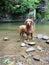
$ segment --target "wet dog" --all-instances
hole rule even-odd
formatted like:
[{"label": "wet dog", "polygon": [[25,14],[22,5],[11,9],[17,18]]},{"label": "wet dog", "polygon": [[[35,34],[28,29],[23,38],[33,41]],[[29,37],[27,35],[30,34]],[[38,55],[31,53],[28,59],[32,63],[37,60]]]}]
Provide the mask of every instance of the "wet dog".
[{"label": "wet dog", "polygon": [[20,36],[24,37],[23,36],[25,32],[27,36],[27,40],[29,35],[30,35],[32,40],[33,36],[33,25],[32,27],[33,20],[31,19],[26,19],[25,21],[25,25],[20,25],[19,28]]}]

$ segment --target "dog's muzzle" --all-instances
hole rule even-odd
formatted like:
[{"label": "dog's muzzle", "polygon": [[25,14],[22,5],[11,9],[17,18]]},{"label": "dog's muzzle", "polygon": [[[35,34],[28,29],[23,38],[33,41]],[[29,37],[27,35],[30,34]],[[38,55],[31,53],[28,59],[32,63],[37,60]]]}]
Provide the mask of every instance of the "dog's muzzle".
[{"label": "dog's muzzle", "polygon": [[30,22],[27,22],[27,25],[30,26]]}]

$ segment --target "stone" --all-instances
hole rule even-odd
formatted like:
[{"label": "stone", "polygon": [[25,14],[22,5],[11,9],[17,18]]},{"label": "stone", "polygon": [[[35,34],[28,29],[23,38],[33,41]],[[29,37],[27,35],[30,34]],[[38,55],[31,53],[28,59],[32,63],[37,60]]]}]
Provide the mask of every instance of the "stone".
[{"label": "stone", "polygon": [[4,57],[0,56],[0,59]]},{"label": "stone", "polygon": [[28,43],[25,39],[24,42],[24,43]]},{"label": "stone", "polygon": [[43,36],[43,38],[41,39],[48,40],[49,38],[48,36],[47,36]]},{"label": "stone", "polygon": [[17,42],[20,42],[20,39],[18,39]]},{"label": "stone", "polygon": [[40,59],[41,64],[42,63],[47,63],[43,60],[45,59]]},{"label": "stone", "polygon": [[5,41],[8,41],[9,39],[10,38],[6,37],[2,39]]},{"label": "stone", "polygon": [[42,34],[38,34],[36,37],[36,38],[41,39],[43,38],[43,35]]},{"label": "stone", "polygon": [[26,59],[28,59],[32,56],[34,55],[31,54],[22,54],[21,56]]},{"label": "stone", "polygon": [[30,45],[31,45],[31,46],[36,44],[34,43],[36,42],[31,42],[27,44]]},{"label": "stone", "polygon": [[45,40],[47,41],[45,42],[49,44],[49,40]]},{"label": "stone", "polygon": [[25,47],[27,45],[25,43],[21,43],[21,47]]},{"label": "stone", "polygon": [[40,57],[41,56],[37,55],[32,58],[35,59],[33,60],[40,61]]},{"label": "stone", "polygon": [[46,56],[45,59],[46,62],[49,62],[49,56]]},{"label": "stone", "polygon": [[40,52],[41,51],[44,49],[40,46],[37,46],[37,48]]},{"label": "stone", "polygon": [[0,65],[2,65],[1,62]]},{"label": "stone", "polygon": [[21,55],[22,57],[27,59],[28,57],[29,59],[29,55]]},{"label": "stone", "polygon": [[31,52],[36,50],[36,49],[32,47],[30,48],[29,48],[25,51],[27,52]]},{"label": "stone", "polygon": [[15,62],[14,61],[7,64],[8,65],[15,65]]},{"label": "stone", "polygon": [[49,47],[46,47],[44,51],[45,51],[46,54],[49,53]]},{"label": "stone", "polygon": [[22,62],[19,61],[15,64],[18,65],[23,65],[25,64],[21,61]]}]

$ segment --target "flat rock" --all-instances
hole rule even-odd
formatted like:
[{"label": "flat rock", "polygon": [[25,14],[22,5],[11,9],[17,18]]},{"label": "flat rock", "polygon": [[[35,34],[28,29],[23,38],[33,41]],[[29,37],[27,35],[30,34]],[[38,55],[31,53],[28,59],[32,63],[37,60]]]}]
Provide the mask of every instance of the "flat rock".
[{"label": "flat rock", "polygon": [[41,39],[48,40],[49,38],[48,36],[47,36],[43,36],[43,38]]},{"label": "flat rock", "polygon": [[45,59],[46,62],[49,62],[49,56],[46,56]]},{"label": "flat rock", "polygon": [[35,59],[33,60],[40,61],[40,57],[41,56],[37,55],[32,58]]},{"label": "flat rock", "polygon": [[29,48],[25,51],[27,52],[31,52],[36,50],[36,49],[32,47],[30,48]]},{"label": "flat rock", "polygon": [[2,65],[1,62],[0,65]]},{"label": "flat rock", "polygon": [[24,42],[24,43],[28,43],[25,39]]},{"label": "flat rock", "polygon": [[7,64],[8,65],[15,65],[15,62],[14,61]]},{"label": "flat rock", "polygon": [[19,61],[15,64],[18,65],[24,65],[24,63],[23,62],[19,62]]},{"label": "flat rock", "polygon": [[45,42],[49,44],[49,40],[45,40],[47,41]]},{"label": "flat rock", "polygon": [[6,37],[2,39],[5,41],[8,41],[9,39],[10,38]]},{"label": "flat rock", "polygon": [[28,45],[32,45],[31,46],[36,44],[34,43],[36,42],[29,42]]},{"label": "flat rock", "polygon": [[38,34],[36,37],[36,38],[41,39],[43,38],[43,35],[42,34]]},{"label": "flat rock", "polygon": [[44,49],[40,46],[37,46],[37,48],[40,52],[41,51]]},{"label": "flat rock", "polygon": [[29,57],[29,55],[21,55],[22,57],[28,59]]},{"label": "flat rock", "polygon": [[21,47],[25,47],[27,45],[25,43],[21,43]]},{"label": "flat rock", "polygon": [[49,47],[47,47],[46,46],[45,51],[46,54],[49,53]]},{"label": "flat rock", "polygon": [[17,42],[20,42],[22,40],[18,39]]}]

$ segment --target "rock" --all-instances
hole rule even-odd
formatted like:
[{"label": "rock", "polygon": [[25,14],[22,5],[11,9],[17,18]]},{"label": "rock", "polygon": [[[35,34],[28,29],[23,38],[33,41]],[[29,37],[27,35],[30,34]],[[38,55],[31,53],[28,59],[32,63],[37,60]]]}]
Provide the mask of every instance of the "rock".
[{"label": "rock", "polygon": [[49,40],[45,40],[47,41],[45,42],[49,44]]},{"label": "rock", "polygon": [[19,61],[15,64],[18,65],[24,65],[24,63]]},{"label": "rock", "polygon": [[40,46],[37,46],[37,48],[40,52],[41,51],[44,49]]},{"label": "rock", "polygon": [[40,61],[40,57],[41,56],[37,55],[32,58],[35,59],[33,60]]},{"label": "rock", "polygon": [[2,65],[1,62],[0,65]]},{"label": "rock", "polygon": [[28,43],[25,39],[24,42],[24,43]]},{"label": "rock", "polygon": [[27,45],[25,43],[21,43],[21,47],[25,47]]},{"label": "rock", "polygon": [[20,39],[18,39],[17,42],[20,42]]},{"label": "rock", "polygon": [[41,39],[48,40],[49,38],[48,36],[47,36],[43,36],[43,38]]},{"label": "rock", "polygon": [[46,54],[49,53],[49,47],[46,47],[44,51],[45,51]]},{"label": "rock", "polygon": [[29,56],[30,55],[21,55],[22,57],[27,59]]},{"label": "rock", "polygon": [[41,39],[43,38],[43,35],[42,34],[38,34],[36,37],[36,38]]},{"label": "rock", "polygon": [[36,44],[34,43],[36,42],[31,42],[27,44],[30,45],[31,45],[31,46]]},{"label": "rock", "polygon": [[45,63],[47,63],[43,60],[45,59],[40,59],[40,62]]},{"label": "rock", "polygon": [[46,56],[45,59],[46,62],[49,62],[49,56]]},{"label": "rock", "polygon": [[24,58],[28,59],[32,56],[34,55],[31,54],[22,54],[21,56]]},{"label": "rock", "polygon": [[11,62],[8,64],[6,65],[15,65],[15,64],[14,60],[13,62]]},{"label": "rock", "polygon": [[31,47],[32,48],[28,48],[26,51],[26,52],[30,52],[35,51],[35,48]]},{"label": "rock", "polygon": [[2,56],[0,56],[0,59],[4,57]]},{"label": "rock", "polygon": [[9,40],[8,37],[3,38],[4,41],[8,41]]}]

